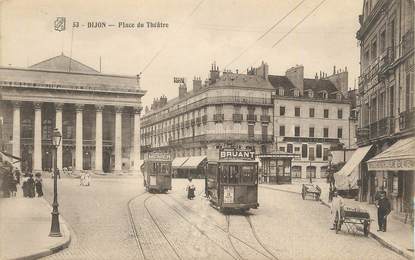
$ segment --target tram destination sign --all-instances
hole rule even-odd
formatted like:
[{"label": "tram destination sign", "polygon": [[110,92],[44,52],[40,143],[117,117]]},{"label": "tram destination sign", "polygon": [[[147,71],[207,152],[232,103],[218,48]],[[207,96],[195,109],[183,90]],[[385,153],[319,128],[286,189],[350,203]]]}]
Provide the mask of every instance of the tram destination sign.
[{"label": "tram destination sign", "polygon": [[153,153],[149,153],[148,155],[148,159],[165,160],[170,160],[170,154],[166,153],[162,153],[154,152]]},{"label": "tram destination sign", "polygon": [[228,160],[255,160],[255,153],[253,150],[243,149],[227,148],[223,148],[219,150],[219,159]]}]

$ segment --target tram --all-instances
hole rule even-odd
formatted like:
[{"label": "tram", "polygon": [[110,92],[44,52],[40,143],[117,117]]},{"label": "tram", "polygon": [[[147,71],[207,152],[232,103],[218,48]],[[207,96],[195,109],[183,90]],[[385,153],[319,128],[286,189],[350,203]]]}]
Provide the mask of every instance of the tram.
[{"label": "tram", "polygon": [[150,153],[147,159],[144,160],[142,167],[142,171],[144,179],[144,185],[147,191],[151,192],[155,192],[166,193],[167,191],[172,189],[172,166],[171,168],[172,161],[170,158],[169,154],[161,153]]},{"label": "tram", "polygon": [[255,209],[259,207],[258,198],[258,163],[255,159],[255,153],[250,150],[241,150],[230,148],[224,148],[219,150],[219,160],[213,161],[208,161],[207,168],[207,195],[210,199],[211,205],[221,211],[235,209],[246,211],[252,208]]}]

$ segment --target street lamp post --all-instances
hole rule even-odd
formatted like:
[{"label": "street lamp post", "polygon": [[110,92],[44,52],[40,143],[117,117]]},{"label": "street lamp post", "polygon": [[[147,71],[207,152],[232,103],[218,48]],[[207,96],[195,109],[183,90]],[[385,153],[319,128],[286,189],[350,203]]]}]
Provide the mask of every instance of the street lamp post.
[{"label": "street lamp post", "polygon": [[332,201],[333,193],[333,179],[332,166],[332,161],[333,157],[331,153],[329,153],[328,156],[329,166],[328,170],[329,182],[329,199],[330,203]]},{"label": "street lamp post", "polygon": [[56,127],[53,131],[52,140],[52,146],[53,150],[52,155],[53,173],[54,183],[54,197],[52,206],[53,206],[52,214],[52,218],[51,229],[49,235],[51,237],[61,237],[62,235],[60,231],[59,214],[58,207],[59,205],[57,201],[57,166],[55,162],[56,157],[57,153],[57,149],[60,144],[62,138],[61,134],[57,128]]}]

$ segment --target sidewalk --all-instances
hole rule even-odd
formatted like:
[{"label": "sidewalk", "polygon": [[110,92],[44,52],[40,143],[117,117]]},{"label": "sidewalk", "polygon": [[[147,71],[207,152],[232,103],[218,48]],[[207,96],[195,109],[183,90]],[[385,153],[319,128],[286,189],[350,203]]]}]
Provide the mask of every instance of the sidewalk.
[{"label": "sidewalk", "polygon": [[[378,227],[377,216],[377,209],[374,204],[369,204],[366,202],[361,202],[350,199],[344,199],[345,206],[355,207],[359,207],[368,211],[373,222],[371,224],[370,235],[384,246],[409,259],[414,259],[414,231],[412,226],[408,224],[405,224],[391,217],[388,218],[387,232],[377,232]],[[260,187],[293,193],[301,194],[302,184],[310,181],[301,179],[302,180],[293,180],[293,184],[286,184],[280,185],[260,184]],[[329,207],[330,203],[328,202],[329,188],[329,184],[324,180],[313,180],[313,184],[317,185],[323,190],[320,199],[323,204]],[[298,199],[302,199],[300,195]]]},{"label": "sidewalk", "polygon": [[21,187],[18,192],[17,197],[11,198],[0,198],[0,259],[35,259],[49,255],[68,247],[70,240],[70,233],[64,220],[60,217],[60,226],[62,237],[48,237],[51,224],[51,215],[52,207],[42,198],[24,198],[21,193]]}]

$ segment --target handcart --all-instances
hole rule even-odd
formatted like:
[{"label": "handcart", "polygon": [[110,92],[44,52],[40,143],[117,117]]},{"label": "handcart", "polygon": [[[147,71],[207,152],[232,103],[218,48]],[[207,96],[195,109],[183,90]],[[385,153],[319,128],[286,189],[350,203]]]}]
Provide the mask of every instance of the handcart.
[{"label": "handcart", "polygon": [[320,198],[321,193],[321,189],[318,185],[308,184],[303,184],[302,187],[302,192],[301,194],[304,201],[307,195],[308,196],[312,196],[317,202]]},{"label": "handcart", "polygon": [[[370,214],[365,210],[360,208],[342,207],[338,213],[336,214],[335,229],[337,234],[341,229],[342,225],[346,226],[348,232],[358,233],[360,224],[363,228],[363,235],[368,236],[370,229],[370,221],[371,223]],[[339,213],[340,211],[340,219],[339,217]]]}]

